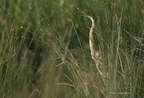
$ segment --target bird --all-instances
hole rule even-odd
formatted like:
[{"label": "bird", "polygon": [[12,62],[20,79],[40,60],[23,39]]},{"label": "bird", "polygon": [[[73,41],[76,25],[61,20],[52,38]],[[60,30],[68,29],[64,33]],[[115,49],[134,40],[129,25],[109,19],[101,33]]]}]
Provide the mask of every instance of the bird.
[{"label": "bird", "polygon": [[84,16],[88,17],[91,21],[92,22],[91,27],[89,33],[89,47],[91,52],[91,56],[95,63],[99,74],[103,77],[105,77],[104,70],[103,71],[104,67],[103,69],[102,56],[100,46],[100,44],[98,40],[97,41],[96,33],[98,32],[95,32],[95,22],[90,12],[87,12],[83,13],[75,13],[78,15]]}]

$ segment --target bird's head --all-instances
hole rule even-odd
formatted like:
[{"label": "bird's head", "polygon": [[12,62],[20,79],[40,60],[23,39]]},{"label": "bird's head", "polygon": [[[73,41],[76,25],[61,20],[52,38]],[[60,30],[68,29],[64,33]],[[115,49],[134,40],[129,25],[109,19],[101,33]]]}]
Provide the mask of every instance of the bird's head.
[{"label": "bird's head", "polygon": [[94,22],[94,18],[93,20],[92,15],[90,12],[85,12],[83,13],[76,13],[77,15],[86,16],[91,19],[92,22]]}]

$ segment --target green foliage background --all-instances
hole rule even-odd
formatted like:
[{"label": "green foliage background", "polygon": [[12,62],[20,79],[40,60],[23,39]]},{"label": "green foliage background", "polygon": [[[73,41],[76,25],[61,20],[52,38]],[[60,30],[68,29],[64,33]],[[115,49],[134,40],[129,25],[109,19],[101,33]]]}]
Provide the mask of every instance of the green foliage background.
[{"label": "green foliage background", "polygon": [[[1,98],[143,98],[144,96],[144,60],[144,1],[142,0],[70,0],[0,0],[0,72],[0,94]],[[103,55],[103,63],[108,67],[107,78],[104,85],[101,78],[97,72],[96,66],[91,58],[88,42],[89,34],[88,34],[91,23],[87,17],[79,16],[75,13],[86,12],[91,12],[96,22],[96,27],[97,37],[100,42],[100,46],[102,47]]]}]

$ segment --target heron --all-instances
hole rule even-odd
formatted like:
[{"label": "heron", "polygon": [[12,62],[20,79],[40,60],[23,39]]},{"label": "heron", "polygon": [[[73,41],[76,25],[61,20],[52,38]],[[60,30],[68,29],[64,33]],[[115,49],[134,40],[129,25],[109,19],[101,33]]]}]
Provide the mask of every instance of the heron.
[{"label": "heron", "polygon": [[95,22],[90,12],[85,12],[87,13],[75,13],[78,15],[86,16],[87,17],[91,20],[92,24],[89,32],[89,47],[91,52],[91,56],[95,63],[99,74],[103,77],[105,77],[103,68],[102,57],[100,46],[100,44],[96,36],[97,31],[96,33],[95,30]]}]

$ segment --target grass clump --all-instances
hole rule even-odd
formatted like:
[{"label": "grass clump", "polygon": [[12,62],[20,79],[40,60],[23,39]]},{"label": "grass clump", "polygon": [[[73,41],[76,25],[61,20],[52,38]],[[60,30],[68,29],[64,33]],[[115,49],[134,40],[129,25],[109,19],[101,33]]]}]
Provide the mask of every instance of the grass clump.
[{"label": "grass clump", "polygon": [[[72,1],[66,1],[62,0],[58,1],[52,0],[47,1],[45,0],[37,0],[39,1],[27,0],[24,1],[20,0],[7,0],[3,1],[0,1],[0,14],[1,12],[0,20],[0,56],[0,97],[5,98],[79,98],[142,98],[144,95],[143,73],[144,69],[144,31],[143,27],[144,23],[143,19],[144,9],[143,1],[139,0],[130,0],[132,1],[125,0],[119,1],[107,0],[99,0],[79,1],[74,0]],[[101,76],[98,74],[97,69],[91,57],[88,42],[88,34],[91,23],[86,17],[81,17],[74,14],[82,11],[89,11],[93,13],[93,16],[96,22],[96,29],[102,52],[104,58],[102,62],[108,67],[107,74],[107,78],[103,81]]]}]

